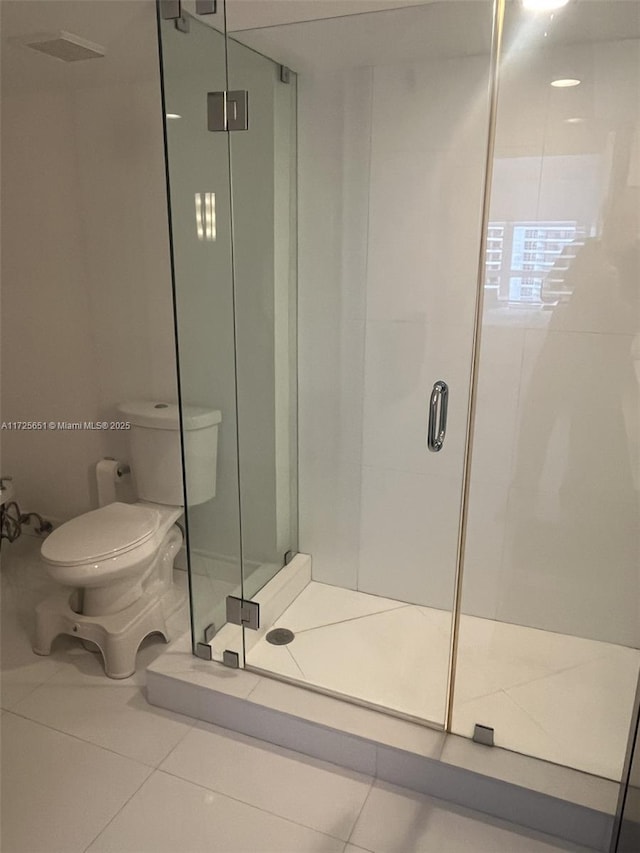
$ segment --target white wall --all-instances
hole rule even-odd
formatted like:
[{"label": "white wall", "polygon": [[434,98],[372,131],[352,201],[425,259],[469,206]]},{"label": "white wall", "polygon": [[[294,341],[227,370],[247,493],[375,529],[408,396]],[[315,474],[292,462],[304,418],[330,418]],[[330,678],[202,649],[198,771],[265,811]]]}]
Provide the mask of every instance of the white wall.
[{"label": "white wall", "polygon": [[[3,37],[50,29],[54,24],[107,46],[107,58],[69,64],[3,42],[2,109],[2,407],[4,420],[94,421],[114,418],[117,401],[134,398],[176,399],[176,385],[159,83],[154,4],[145,0],[117,3],[35,2],[29,4],[6,2],[1,7]],[[3,472],[13,475],[21,507],[61,521],[97,506],[92,467],[103,455],[126,456],[126,444],[121,434],[86,431],[21,433],[2,431]]]},{"label": "white wall", "polygon": [[[97,418],[99,399],[95,378],[98,366],[89,323],[90,316],[84,259],[81,248],[81,222],[78,208],[76,163],[74,154],[72,105],[66,94],[28,94],[14,99],[3,94],[2,103],[2,247],[3,321],[2,338],[2,407],[5,420],[80,420]],[[98,432],[63,433],[2,431],[4,473],[13,475],[21,507],[57,517],[69,517],[91,506],[89,466],[103,455],[102,437]]]},{"label": "white wall", "polygon": [[299,486],[300,550],[312,554],[315,578],[324,582],[356,588],[358,569],[364,361],[367,222],[370,142],[371,74],[368,68],[349,72],[331,72],[299,76],[299,315],[298,336],[299,358]]}]

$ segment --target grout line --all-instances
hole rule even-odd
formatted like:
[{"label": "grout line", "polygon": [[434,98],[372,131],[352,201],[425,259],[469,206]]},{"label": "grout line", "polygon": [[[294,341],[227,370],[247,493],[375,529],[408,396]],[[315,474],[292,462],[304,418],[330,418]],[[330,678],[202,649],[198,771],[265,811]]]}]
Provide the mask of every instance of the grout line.
[{"label": "grout line", "polygon": [[414,605],[408,603],[404,603],[381,610],[357,616],[349,617],[334,622],[330,622],[305,629],[301,629],[295,632],[297,635],[333,626],[355,621],[401,609],[414,606]]},{"label": "grout line", "polygon": [[[374,786],[376,779],[375,774],[371,779],[371,781],[367,793],[364,799],[361,807],[355,819],[345,845],[345,850],[351,841],[353,834],[363,812],[366,804],[370,796]],[[377,749],[376,751],[376,759],[377,757]]]},{"label": "grout line", "polygon": [[[158,764],[149,763],[116,750],[70,732],[56,727],[52,725],[13,710],[3,709],[4,713],[10,713],[37,726],[39,726],[96,748],[141,765],[152,770],[157,768],[166,758],[162,758]],[[183,725],[187,726],[187,731],[180,739],[180,741],[193,729],[196,723],[196,719],[187,717],[187,719],[193,719],[192,723],[183,723],[180,721],[170,720],[170,722],[177,722]],[[168,711],[165,709],[160,709],[167,713],[176,714],[179,712]],[[143,713],[153,713],[145,709]],[[179,716],[187,716],[182,714]]]},{"label": "grout line", "polygon": [[[425,610],[434,610],[446,613],[451,617],[452,615],[451,611],[446,611],[439,608],[432,608],[427,605],[411,604],[410,606],[414,608],[428,621],[432,628],[444,637],[449,638],[451,634],[451,624],[445,629],[432,620],[431,614],[425,612]],[[461,618],[463,618],[463,614],[461,614]]]},{"label": "grout line", "polygon": [[[249,699],[257,688],[263,681],[263,676],[255,673],[251,670],[247,670],[245,666],[243,671],[256,676],[256,682],[245,697],[235,697],[237,698],[241,698],[245,701],[249,700]],[[232,694],[225,694],[230,696],[234,694]]]},{"label": "grout line", "polygon": [[13,711],[3,709],[3,713],[11,714],[32,724],[46,729],[78,741],[126,760],[148,771],[140,783],[127,799],[106,822],[99,831],[92,839],[90,843],[85,849],[85,853],[108,826],[149,779],[157,769],[143,762],[121,754],[110,749],[91,742],[77,736],[24,716]]},{"label": "grout line", "polygon": [[[547,762],[555,767],[590,776],[598,781],[613,784],[617,786],[621,785],[620,778],[616,779],[615,771],[613,776],[605,776],[602,771],[597,771],[592,768],[579,767],[574,764],[563,763],[562,759],[556,755],[552,758],[523,752],[518,748],[501,747],[512,753],[539,761]],[[554,746],[558,752],[567,744],[547,729],[521,704],[517,700],[510,696],[506,690],[500,690],[504,694],[544,735]],[[621,768],[618,777],[623,773]]]},{"label": "grout line", "polygon": [[180,746],[190,733],[192,733],[197,727],[197,723],[199,722],[197,718],[192,718],[192,723],[187,730],[161,760],[157,765],[155,769],[160,769],[162,766],[169,758],[179,746]]},{"label": "grout line", "polygon": [[12,714],[35,725],[73,739],[96,748],[141,765],[151,770],[155,769],[155,765],[150,765],[143,761],[122,754],[108,747],[100,745],[79,736],[57,728],[50,724],[48,724],[12,710],[10,711],[5,709],[5,713]]},{"label": "grout line", "polygon": [[[344,848],[343,853],[347,853],[346,852],[350,844],[356,851],[363,851],[363,853],[376,853],[370,848],[366,848],[359,845],[354,845],[351,841],[347,841]],[[592,851],[588,851],[588,853],[592,853]]]},{"label": "grout line", "polygon": [[[502,689],[500,692],[506,696],[539,730],[553,742],[561,746],[561,742],[556,739],[553,734],[548,731],[524,706],[511,696],[508,693],[506,689]],[[551,759],[542,759],[546,761]],[[579,771],[582,772],[589,772],[587,771]]]},{"label": "grout line", "polygon": [[[526,686],[570,671],[584,666],[592,664],[609,656],[613,656],[613,652],[599,652],[595,657],[557,669],[553,670],[546,674],[537,676],[530,680],[515,683],[501,689],[506,692],[513,689]],[[518,664],[524,661],[517,661]],[[540,664],[539,665],[544,666],[547,664]],[[592,641],[596,643],[600,641]]]},{"label": "grout line", "polygon": [[[584,766],[580,767],[573,764],[564,763],[557,754],[553,757],[522,751],[522,746],[498,746],[498,748],[514,755],[546,763],[560,769],[589,776],[600,781],[620,785],[620,780],[609,776],[605,776],[600,772]],[[565,744],[552,732],[547,729],[532,715],[530,711],[508,693],[508,689],[501,688],[483,696],[467,700],[459,706],[462,707],[466,704],[498,695],[504,695],[554,747],[556,753],[561,750]],[[547,793],[537,787],[530,789],[543,793]],[[455,734],[457,733],[452,731],[452,735],[464,737],[469,740],[468,736]],[[453,764],[452,766],[465,767],[461,764]],[[510,781],[506,784],[515,784]],[[556,796],[554,793],[549,796]]]},{"label": "grout line", "polygon": [[305,673],[290,649],[286,646],[285,648],[294,664],[300,673],[303,680],[308,681]]},{"label": "grout line", "polygon": [[137,794],[141,789],[157,771],[157,768],[151,768],[149,774],[144,778],[140,784],[106,823],[94,837],[89,844],[84,850],[84,853],[87,853],[96,841],[110,825],[128,804]]},{"label": "grout line", "polygon": [[[242,804],[248,807],[277,818],[295,826],[299,826],[323,836],[344,842],[343,838],[309,825],[257,805],[249,801],[223,791],[218,788],[203,784],[165,769],[157,768],[155,772],[164,774],[207,791],[214,793],[219,796]],[[315,759],[311,756],[303,756],[318,761],[325,761],[322,759]],[[277,748],[294,751],[287,747],[279,747]],[[326,770],[324,771],[336,775],[335,771]],[[272,744],[267,742],[269,746],[279,746],[276,744]],[[246,734],[245,737],[253,737]]]},{"label": "grout line", "polygon": [[[29,697],[47,681],[33,685],[23,696],[21,696],[17,701],[14,706],[15,707],[21,704],[21,702]],[[11,711],[14,709],[4,706],[0,706],[2,710],[7,711]],[[0,697],[2,694],[2,690],[0,687]],[[2,671],[0,671],[0,682],[1,678]]]}]

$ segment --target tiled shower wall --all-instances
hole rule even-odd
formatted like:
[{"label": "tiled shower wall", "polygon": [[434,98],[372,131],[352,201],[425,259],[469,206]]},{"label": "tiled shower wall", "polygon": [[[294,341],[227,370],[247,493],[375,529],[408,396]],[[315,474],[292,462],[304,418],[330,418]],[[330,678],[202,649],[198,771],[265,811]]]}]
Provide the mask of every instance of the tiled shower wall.
[{"label": "tiled shower wall", "polygon": [[[299,305],[300,387],[300,493],[301,549],[313,554],[314,579],[373,593],[446,608],[452,595],[473,306],[479,239],[487,117],[487,56],[303,75],[299,77],[300,239]],[[425,444],[427,406],[432,384],[445,378],[452,388],[446,453],[428,454]]]},{"label": "tiled shower wall", "polygon": [[[451,606],[478,243],[486,117],[486,58],[476,57],[318,73],[300,77],[300,487],[301,549],[313,555],[314,580],[441,608]],[[573,294],[543,308],[515,294],[508,306],[486,293],[463,607],[469,613],[627,645],[640,645],[638,542],[638,388],[633,359],[639,323],[633,261],[609,271],[610,258],[588,278],[590,251],[596,258],[604,215],[629,247],[637,236],[638,153],[619,162],[624,139],[637,146],[637,129],[628,126],[637,98],[638,43],[617,41],[571,47],[584,83],[575,90],[555,90],[548,83],[556,55],[523,55],[503,68],[490,221],[505,223],[570,221],[584,230],[572,249],[578,257],[560,277]],[[444,451],[433,458],[424,445],[429,392],[435,380],[444,378],[451,387],[449,429]]]}]

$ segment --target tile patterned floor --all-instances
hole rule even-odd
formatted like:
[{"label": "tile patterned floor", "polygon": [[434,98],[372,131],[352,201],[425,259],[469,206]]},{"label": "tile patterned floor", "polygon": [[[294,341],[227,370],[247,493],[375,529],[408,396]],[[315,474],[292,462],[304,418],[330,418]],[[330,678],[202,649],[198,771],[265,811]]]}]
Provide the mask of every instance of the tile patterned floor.
[{"label": "tile patterned floor", "polygon": [[[462,616],[453,731],[471,737],[475,722],[494,727],[498,745],[611,779],[620,779],[640,661],[640,650],[472,617]],[[440,722],[444,719],[451,613],[311,582],[274,625],[291,629],[296,635],[291,645],[275,646],[262,639],[248,655],[248,665],[424,719]]]},{"label": "tile patterned floor", "polygon": [[144,699],[143,668],[166,647],[161,643],[149,643],[139,654],[139,674],[119,682],[104,677],[98,658],[71,639],[59,641],[51,658],[36,658],[30,650],[34,606],[52,588],[37,558],[37,543],[24,539],[2,550],[1,724],[2,728],[1,850],[5,853],[219,853],[465,853],[555,853],[579,849],[457,807],[268,744],[149,706]]}]

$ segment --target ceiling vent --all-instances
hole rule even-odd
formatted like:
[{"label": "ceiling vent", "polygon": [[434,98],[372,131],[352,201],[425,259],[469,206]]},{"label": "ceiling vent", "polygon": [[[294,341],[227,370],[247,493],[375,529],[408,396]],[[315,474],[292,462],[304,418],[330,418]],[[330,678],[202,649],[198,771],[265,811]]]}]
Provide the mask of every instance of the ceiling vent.
[{"label": "ceiling vent", "polygon": [[105,48],[73,34],[63,31],[43,33],[11,39],[13,42],[53,57],[65,62],[73,62],[102,57],[105,55]]}]

